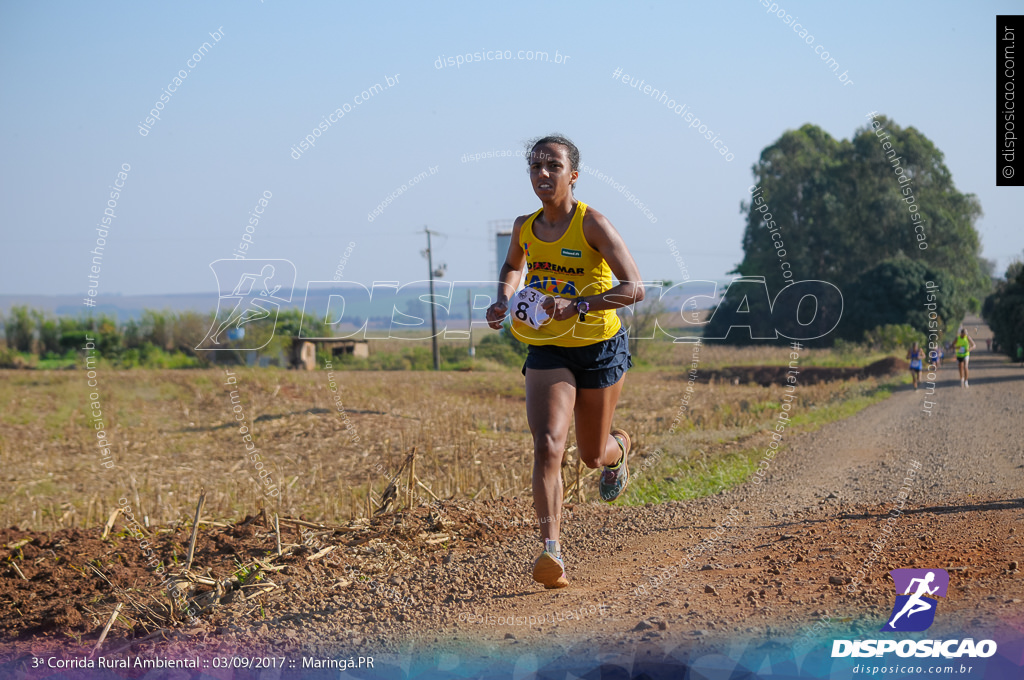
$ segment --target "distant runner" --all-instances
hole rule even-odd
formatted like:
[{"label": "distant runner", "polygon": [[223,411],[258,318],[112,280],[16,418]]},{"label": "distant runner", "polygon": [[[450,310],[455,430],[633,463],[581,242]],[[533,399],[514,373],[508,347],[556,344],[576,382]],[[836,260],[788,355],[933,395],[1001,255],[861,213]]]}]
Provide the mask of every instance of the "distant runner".
[{"label": "distant runner", "polygon": [[969,387],[968,378],[968,368],[970,351],[976,348],[976,343],[968,336],[966,328],[961,327],[959,335],[953,344],[954,344],[956,356],[959,368],[959,373],[962,387],[966,388]]},{"label": "distant runner", "polygon": [[[505,262],[500,271],[496,302],[487,309],[486,318],[491,328],[500,329],[519,284],[524,265],[527,270],[527,298],[513,302],[513,335],[530,346],[524,366],[527,416],[534,443],[533,496],[545,549],[533,566],[533,579],[550,589],[568,586],[559,541],[563,489],[561,470],[569,427],[574,418],[579,457],[588,468],[604,467],[598,486],[602,499],[611,503],[623,492],[628,480],[627,458],[632,443],[627,432],[611,427],[625,372],[632,366],[627,335],[614,310],[644,300],[640,272],[619,233],[605,216],[574,198],[573,189],[579,174],[579,150],[568,138],[550,135],[533,143],[528,161],[533,190],[544,206],[539,211],[516,218]],[[545,295],[542,299],[528,292],[533,289]],[[553,318],[540,324],[541,316]]]},{"label": "distant runner", "polygon": [[923,352],[919,347],[917,342],[914,342],[906,357],[910,360],[910,364],[909,368],[912,376],[913,388],[918,389],[919,380],[922,368],[922,358]]}]

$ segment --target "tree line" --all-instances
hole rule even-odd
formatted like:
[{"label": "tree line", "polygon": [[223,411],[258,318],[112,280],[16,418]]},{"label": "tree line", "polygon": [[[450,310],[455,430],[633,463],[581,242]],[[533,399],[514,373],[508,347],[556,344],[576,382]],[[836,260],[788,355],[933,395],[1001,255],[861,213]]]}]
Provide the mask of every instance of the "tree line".
[{"label": "tree line", "polygon": [[[226,351],[210,352],[195,348],[209,346],[204,341],[214,321],[214,313],[143,310],[139,318],[120,323],[115,316],[104,313],[58,317],[24,306],[13,306],[7,314],[1,316],[6,347],[0,349],[0,367],[22,368],[40,364],[44,367],[60,367],[74,362],[88,342],[92,343],[98,355],[116,366],[129,368],[136,366],[167,368],[207,367],[213,362],[245,363],[245,350],[234,350],[231,342],[226,343]],[[245,325],[246,339],[237,346],[258,346],[270,340],[257,354],[276,358],[282,351],[287,355],[292,337],[299,335],[300,322],[306,335],[328,334],[323,324],[312,318],[302,319],[301,309],[279,310],[276,321],[272,318],[253,321]]]}]

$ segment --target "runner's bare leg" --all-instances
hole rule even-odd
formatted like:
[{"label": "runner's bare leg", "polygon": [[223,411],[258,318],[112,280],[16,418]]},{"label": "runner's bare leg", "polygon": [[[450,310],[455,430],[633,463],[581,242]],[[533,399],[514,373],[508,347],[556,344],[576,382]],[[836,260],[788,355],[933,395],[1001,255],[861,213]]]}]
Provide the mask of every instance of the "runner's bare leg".
[{"label": "runner's bare leg", "polygon": [[570,371],[564,368],[541,370],[526,368],[526,390],[527,416],[534,442],[534,462],[532,483],[535,507],[543,539],[558,540],[563,496],[561,465],[573,409],[577,394],[574,377]]},{"label": "runner's bare leg", "polygon": [[576,438],[581,459],[588,468],[595,468],[615,464],[620,459],[622,452],[617,442],[610,434],[614,413],[624,382],[624,377],[610,387],[599,389],[578,389],[576,398],[575,411]]}]

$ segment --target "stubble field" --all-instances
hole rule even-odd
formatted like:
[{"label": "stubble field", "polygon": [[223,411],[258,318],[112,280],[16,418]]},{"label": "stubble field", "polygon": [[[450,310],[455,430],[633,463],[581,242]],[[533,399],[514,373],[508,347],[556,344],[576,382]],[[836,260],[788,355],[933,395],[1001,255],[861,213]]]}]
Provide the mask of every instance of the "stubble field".
[{"label": "stubble field", "polygon": [[[0,374],[0,420],[0,525],[38,531],[101,526],[122,497],[132,502],[141,521],[162,525],[192,516],[201,488],[206,490],[205,518],[233,520],[260,509],[331,523],[365,516],[384,503],[381,494],[415,448],[414,496],[395,499],[392,505],[452,498],[491,499],[529,496],[533,446],[525,416],[523,377],[516,371],[459,372],[343,371],[334,369],[305,372],[239,367],[204,370],[98,370],[93,388],[85,371],[5,371]],[[680,368],[629,372],[615,420],[632,434],[642,470],[627,503],[708,494],[747,475],[754,464],[744,451],[748,439],[775,419],[783,387],[705,383],[688,395],[685,389],[692,348],[673,346]],[[839,412],[883,397],[889,388],[873,379],[800,386],[796,409],[805,425],[843,415]],[[570,435],[564,480],[570,500],[593,500],[594,472],[580,466]],[[748,362],[752,350],[705,346],[700,356],[701,368]],[[789,359],[783,349],[761,350],[767,363]],[[111,454],[105,459],[97,435],[103,433]],[[809,350],[800,360],[823,362]],[[410,478],[408,466],[401,471],[404,484]],[[245,448],[258,448],[258,462]],[[644,466],[644,456],[657,455]],[[669,430],[680,414],[675,433]]]}]

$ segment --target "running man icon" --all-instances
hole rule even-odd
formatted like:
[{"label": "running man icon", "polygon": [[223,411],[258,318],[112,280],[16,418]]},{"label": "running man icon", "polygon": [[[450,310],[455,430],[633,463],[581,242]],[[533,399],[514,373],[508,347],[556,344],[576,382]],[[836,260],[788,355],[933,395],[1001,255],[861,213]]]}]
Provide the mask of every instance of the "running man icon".
[{"label": "running man icon", "polygon": [[892,627],[899,618],[905,614],[909,617],[916,613],[929,610],[935,606],[933,601],[929,602],[922,599],[922,595],[926,593],[930,595],[934,594],[938,589],[938,587],[930,588],[928,586],[934,579],[934,573],[928,572],[924,578],[912,579],[910,583],[912,589],[915,583],[919,584],[916,591],[912,595],[909,591],[906,593],[910,595],[900,612],[890,620],[888,625]]},{"label": "running man icon", "polygon": [[[260,274],[245,273],[241,276],[238,284],[232,292],[231,297],[238,296],[238,300],[228,317],[218,328],[210,340],[215,344],[220,344],[220,334],[234,322],[237,329],[247,323],[269,317],[271,311],[263,300],[251,293],[257,279],[262,279],[262,289],[258,294],[268,299],[280,290],[281,284],[275,285],[273,289],[269,290],[269,282],[273,278],[275,269],[273,265],[267,264],[262,267]],[[242,301],[247,298],[248,302],[247,308],[242,309]]]},{"label": "running man icon", "polygon": [[893,610],[893,615],[881,631],[924,631],[933,623],[937,602],[936,597],[945,597],[949,582],[948,572],[942,569],[897,569],[890,572],[896,586],[897,595]]},{"label": "running man icon", "polygon": [[[226,349],[222,335],[231,329],[240,329],[247,324],[274,316],[272,323],[276,324],[276,316],[281,304],[289,302],[294,288],[295,270],[293,263],[286,260],[217,260],[210,264],[217,278],[220,291],[217,314],[206,339],[210,345],[196,348],[208,350]],[[225,319],[218,324],[217,319],[222,318],[222,310],[230,309]],[[233,349],[260,349],[260,347],[235,347]],[[231,281],[238,281],[230,289]],[[220,285],[223,280],[228,285]]]}]

